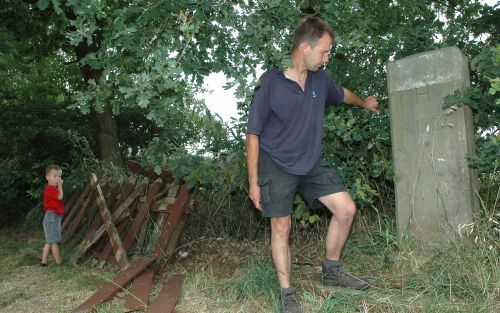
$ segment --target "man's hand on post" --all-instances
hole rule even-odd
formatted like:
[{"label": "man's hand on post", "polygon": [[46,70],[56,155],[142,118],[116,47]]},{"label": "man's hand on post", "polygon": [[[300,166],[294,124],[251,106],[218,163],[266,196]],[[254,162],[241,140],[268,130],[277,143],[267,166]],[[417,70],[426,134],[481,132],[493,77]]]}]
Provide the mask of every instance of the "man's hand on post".
[{"label": "man's hand on post", "polygon": [[378,105],[379,107],[377,99],[373,96],[368,96],[370,97],[365,98],[363,107],[368,110],[379,114]]}]

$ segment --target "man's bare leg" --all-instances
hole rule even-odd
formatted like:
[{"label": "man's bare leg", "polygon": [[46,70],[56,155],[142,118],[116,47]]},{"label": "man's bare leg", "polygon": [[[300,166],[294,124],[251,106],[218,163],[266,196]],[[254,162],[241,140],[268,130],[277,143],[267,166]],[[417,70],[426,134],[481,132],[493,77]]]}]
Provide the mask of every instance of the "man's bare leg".
[{"label": "man's bare leg", "polygon": [[318,200],[322,202],[333,214],[329,226],[326,239],[326,259],[339,261],[346,241],[349,235],[353,219],[355,215],[356,209],[355,203],[347,192],[342,192],[320,197]]},{"label": "man's bare leg", "polygon": [[291,265],[291,261],[289,245],[289,239],[291,227],[291,216],[287,216],[283,217],[271,217],[271,243],[272,255],[280,286],[282,289],[291,287],[290,271]]},{"label": "man's bare leg", "polygon": [[333,215],[329,225],[326,242],[326,257],[322,267],[322,280],[324,285],[331,286],[339,286],[362,290],[369,288],[370,284],[363,280],[342,271],[340,258],[345,244],[349,235],[356,210],[355,204],[350,196],[347,192],[341,192],[318,198],[319,200],[329,208]]}]

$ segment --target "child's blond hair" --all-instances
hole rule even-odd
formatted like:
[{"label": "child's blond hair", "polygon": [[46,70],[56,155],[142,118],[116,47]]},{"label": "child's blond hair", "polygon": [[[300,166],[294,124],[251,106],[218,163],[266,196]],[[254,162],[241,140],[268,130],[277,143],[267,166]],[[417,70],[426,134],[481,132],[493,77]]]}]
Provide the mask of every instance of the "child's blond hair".
[{"label": "child's blond hair", "polygon": [[62,171],[62,169],[57,165],[53,164],[46,167],[46,175],[48,175],[52,169],[53,170]]}]

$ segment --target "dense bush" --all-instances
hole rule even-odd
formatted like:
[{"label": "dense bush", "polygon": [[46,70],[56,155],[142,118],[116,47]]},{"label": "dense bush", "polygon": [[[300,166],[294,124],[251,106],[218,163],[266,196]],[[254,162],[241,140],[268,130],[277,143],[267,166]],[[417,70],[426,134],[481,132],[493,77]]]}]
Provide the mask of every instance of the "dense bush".
[{"label": "dense bush", "polygon": [[[98,154],[88,113],[93,106],[98,109],[108,104],[117,116],[120,150],[125,157],[137,158],[158,170],[168,167],[191,184],[197,183],[207,192],[246,202],[246,174],[243,143],[246,118],[256,79],[256,69],[274,64],[286,67],[291,43],[291,27],[306,13],[319,15],[336,29],[336,40],[327,69],[337,82],[363,96],[376,95],[383,108],[378,116],[353,107],[329,108],[326,113],[324,155],[338,170],[363,213],[372,212],[381,216],[391,215],[394,204],[393,178],[386,90],[385,65],[387,61],[443,46],[458,45],[472,61],[472,88],[469,94],[455,96],[457,104],[466,103],[475,111],[478,143],[478,156],[470,156],[471,164],[487,175],[496,175],[498,168],[498,58],[498,31],[492,22],[499,9],[475,2],[405,1],[404,5],[388,5],[383,1],[376,1],[379,9],[373,11],[373,1],[338,2],[324,1],[248,1],[235,8],[233,1],[201,1],[202,10],[177,2],[160,10],[157,3],[135,2],[93,6],[75,2],[63,7],[56,1],[42,0],[34,7],[18,1],[2,8],[0,59],[0,100],[2,118],[0,130],[1,167],[14,173],[12,179],[2,176],[4,209],[10,212],[24,212],[33,202],[25,193],[43,185],[43,169],[47,163],[62,163],[67,174],[87,172],[90,164],[101,164],[92,158]],[[202,103],[192,96],[206,74],[221,70],[229,77],[228,86],[236,86],[239,98],[240,119],[228,126],[210,114]],[[75,48],[81,43],[100,43],[102,48],[75,61]],[[103,75],[83,85],[79,65],[90,67]],[[311,222],[316,221],[297,198],[297,206],[305,210],[296,217]],[[26,206],[16,209],[16,201]]]}]

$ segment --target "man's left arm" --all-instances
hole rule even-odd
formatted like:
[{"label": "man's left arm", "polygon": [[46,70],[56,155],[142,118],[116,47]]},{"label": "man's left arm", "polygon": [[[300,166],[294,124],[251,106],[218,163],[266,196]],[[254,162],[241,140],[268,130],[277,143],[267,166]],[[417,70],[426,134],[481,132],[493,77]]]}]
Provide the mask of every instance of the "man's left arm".
[{"label": "man's left arm", "polygon": [[378,107],[378,103],[377,99],[373,96],[370,96],[364,99],[359,98],[355,93],[344,87],[343,86],[344,96],[343,102],[347,104],[359,106],[360,107],[368,110],[374,112],[378,113],[379,112]]}]

